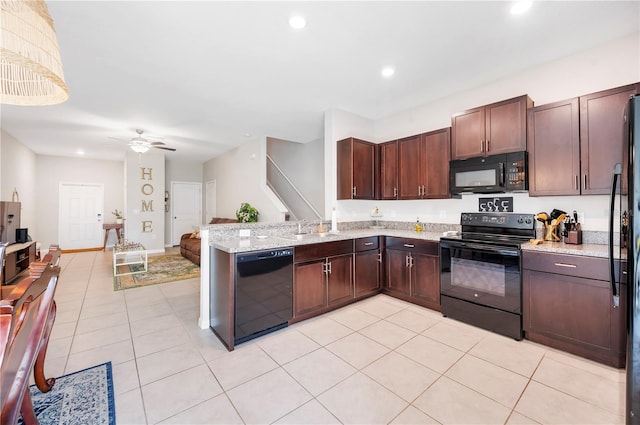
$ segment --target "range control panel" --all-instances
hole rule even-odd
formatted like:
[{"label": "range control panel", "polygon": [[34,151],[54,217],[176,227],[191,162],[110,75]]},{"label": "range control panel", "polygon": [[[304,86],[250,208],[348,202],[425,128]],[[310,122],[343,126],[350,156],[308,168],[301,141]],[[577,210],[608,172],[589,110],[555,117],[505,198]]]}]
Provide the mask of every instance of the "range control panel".
[{"label": "range control panel", "polygon": [[534,229],[535,227],[534,214],[509,213],[461,213],[461,226],[490,227],[516,229]]}]

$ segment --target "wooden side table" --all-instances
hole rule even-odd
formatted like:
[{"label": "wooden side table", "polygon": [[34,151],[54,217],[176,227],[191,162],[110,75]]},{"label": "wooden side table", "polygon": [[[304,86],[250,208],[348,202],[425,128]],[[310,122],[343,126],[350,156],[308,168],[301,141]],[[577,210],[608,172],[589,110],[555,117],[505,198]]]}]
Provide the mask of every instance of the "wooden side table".
[{"label": "wooden side table", "polygon": [[122,242],[121,232],[120,232],[123,227],[123,223],[103,223],[103,228],[105,231],[104,241],[103,248],[103,252],[106,248],[106,246],[108,238],[109,233],[111,229],[115,229],[116,235],[118,240],[118,244]]}]

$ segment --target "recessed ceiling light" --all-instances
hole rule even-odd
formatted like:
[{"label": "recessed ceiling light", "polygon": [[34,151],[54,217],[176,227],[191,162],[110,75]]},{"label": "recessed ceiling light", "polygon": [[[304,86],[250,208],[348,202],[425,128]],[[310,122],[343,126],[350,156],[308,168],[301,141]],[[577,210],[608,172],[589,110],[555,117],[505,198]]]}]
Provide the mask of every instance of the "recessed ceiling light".
[{"label": "recessed ceiling light", "polygon": [[83,150],[77,150],[77,155],[83,156],[85,153]]},{"label": "recessed ceiling light", "polygon": [[306,25],[306,19],[301,16],[294,16],[290,18],[289,23],[290,26],[295,29],[301,29],[305,27]]},{"label": "recessed ceiling light", "polygon": [[252,134],[250,133],[244,133],[244,137],[248,138],[252,136]]},{"label": "recessed ceiling light", "polygon": [[532,6],[532,0],[520,0],[515,2],[511,8],[511,14],[522,14]]},{"label": "recessed ceiling light", "polygon": [[394,75],[395,71],[394,68],[390,67],[384,67],[381,71],[382,76],[386,78],[389,78]]}]

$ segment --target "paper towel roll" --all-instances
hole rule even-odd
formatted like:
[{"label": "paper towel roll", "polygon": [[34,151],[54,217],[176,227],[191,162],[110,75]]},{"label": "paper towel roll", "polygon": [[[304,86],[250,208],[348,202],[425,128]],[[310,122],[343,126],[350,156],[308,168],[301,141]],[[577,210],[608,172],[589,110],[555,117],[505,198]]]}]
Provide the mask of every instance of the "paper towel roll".
[{"label": "paper towel roll", "polygon": [[340,231],[338,230],[337,225],[337,212],[335,208],[333,208],[332,213],[332,214],[331,233],[336,233]]}]

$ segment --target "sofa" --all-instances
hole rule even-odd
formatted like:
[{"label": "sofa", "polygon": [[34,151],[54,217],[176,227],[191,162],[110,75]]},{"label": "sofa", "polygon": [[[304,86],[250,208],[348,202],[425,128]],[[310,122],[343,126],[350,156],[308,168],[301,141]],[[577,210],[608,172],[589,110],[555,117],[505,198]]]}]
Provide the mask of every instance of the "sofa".
[{"label": "sofa", "polygon": [[[185,258],[197,265],[200,266],[201,242],[198,229],[196,232],[183,234],[180,241],[180,254]],[[237,223],[237,219],[222,218],[214,217],[208,224]]]}]

